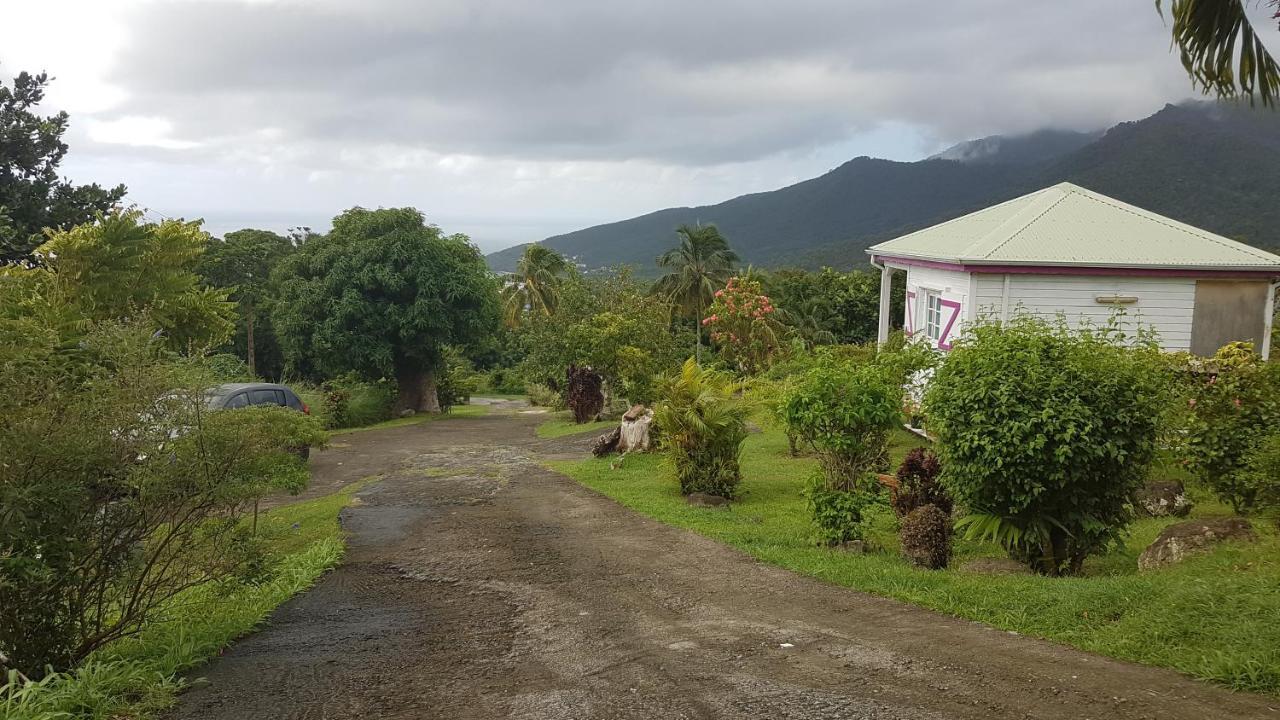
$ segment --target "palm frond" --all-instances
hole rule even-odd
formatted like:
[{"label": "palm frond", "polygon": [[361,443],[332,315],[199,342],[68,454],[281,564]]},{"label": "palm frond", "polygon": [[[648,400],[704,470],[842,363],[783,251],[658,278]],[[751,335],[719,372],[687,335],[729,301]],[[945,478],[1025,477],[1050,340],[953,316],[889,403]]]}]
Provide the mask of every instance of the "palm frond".
[{"label": "palm frond", "polygon": [[[1169,0],[1173,40],[1178,47],[1182,64],[1196,85],[1204,92],[1227,98],[1243,95],[1252,103],[1259,99],[1265,106],[1274,106],[1280,93],[1280,67],[1259,37],[1247,15],[1246,0]],[[1157,10],[1163,15],[1165,0],[1156,0]],[[1269,0],[1267,4],[1280,9],[1280,0]]]}]

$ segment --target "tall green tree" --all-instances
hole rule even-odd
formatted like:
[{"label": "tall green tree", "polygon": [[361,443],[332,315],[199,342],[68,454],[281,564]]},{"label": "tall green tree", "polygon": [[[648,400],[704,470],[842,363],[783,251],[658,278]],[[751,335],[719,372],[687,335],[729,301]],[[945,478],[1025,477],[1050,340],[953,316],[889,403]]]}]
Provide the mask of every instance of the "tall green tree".
[{"label": "tall green tree", "polygon": [[696,320],[695,358],[700,362],[702,331],[702,320],[713,299],[715,291],[723,286],[739,261],[738,255],[731,250],[727,240],[714,225],[681,225],[676,231],[681,243],[657,258],[657,264],[669,271],[656,282],[655,291],[668,297],[673,305],[683,314]]},{"label": "tall green tree", "polygon": [[77,186],[58,176],[58,168],[69,148],[62,138],[70,120],[65,112],[43,117],[33,110],[42,102],[49,79],[47,75],[21,72],[8,87],[0,81],[0,263],[22,262],[29,258],[32,250],[43,242],[45,228],[63,229],[90,222],[99,214],[107,211],[119,202],[127,191],[122,184],[107,190],[95,184]]},{"label": "tall green tree", "polygon": [[141,212],[130,210],[100,217],[97,221],[50,234],[49,240],[35,251],[43,260],[38,267],[11,266],[1,271],[0,278],[25,283],[32,294],[57,298],[73,305],[86,321],[122,321],[144,315],[174,349],[205,348],[220,345],[229,338],[234,328],[235,308],[227,299],[227,291],[205,287],[195,269],[207,246],[209,235],[201,230],[199,222],[172,220],[156,224],[142,222]]},{"label": "tall green tree", "polygon": [[[251,375],[258,377],[258,354],[257,331],[258,321],[273,298],[272,272],[277,264],[296,247],[292,239],[270,231],[253,229],[243,229],[228,233],[222,240],[212,241],[201,262],[201,273],[212,286],[229,289],[231,298],[237,302],[240,314],[237,336],[244,332],[244,357]],[[268,345],[274,347],[275,340],[268,326],[267,333]]]},{"label": "tall green tree", "polygon": [[526,313],[547,317],[552,315],[557,307],[562,281],[572,268],[571,264],[559,253],[539,244],[529,244],[519,262],[513,275],[507,278],[508,284],[502,289],[503,313],[504,321],[508,327],[518,327]]},{"label": "tall green tree", "polygon": [[494,332],[499,322],[498,290],[480,253],[464,234],[444,236],[438,227],[426,223],[421,212],[412,208],[368,210],[357,206],[334,219],[331,233],[312,239],[278,265],[279,299],[272,314],[287,360],[295,367],[331,375],[353,370],[371,379],[393,376],[398,384],[397,410],[440,412],[437,387],[445,345],[471,345]]},{"label": "tall green tree", "polygon": [[[1252,103],[1255,97],[1268,106],[1274,106],[1280,93],[1280,68],[1248,18],[1247,4],[1261,4],[1256,0],[1168,0],[1174,41],[1178,46],[1182,63],[1195,84],[1205,91],[1222,97],[1247,96]],[[1280,18],[1280,0],[1266,0],[1267,5],[1277,10],[1275,17]],[[1156,0],[1157,9],[1163,14],[1166,0]]]}]

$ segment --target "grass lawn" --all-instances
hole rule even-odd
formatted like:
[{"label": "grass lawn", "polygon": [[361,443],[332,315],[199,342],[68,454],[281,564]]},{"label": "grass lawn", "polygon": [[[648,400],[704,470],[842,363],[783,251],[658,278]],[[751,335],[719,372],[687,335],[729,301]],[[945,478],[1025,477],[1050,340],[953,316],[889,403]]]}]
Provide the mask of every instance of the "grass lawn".
[{"label": "grass lawn", "polygon": [[391,428],[456,417],[473,417],[485,415],[489,409],[485,406],[481,405],[461,405],[452,407],[448,413],[438,414],[419,413],[412,416],[401,418],[396,418],[365,426],[339,429],[329,431],[330,436],[335,436],[371,430]]},{"label": "grass lawn", "polygon": [[338,512],[365,483],[361,482],[328,496],[266,511],[259,518],[258,535],[267,548],[267,562],[259,578],[198,588],[177,597],[167,608],[167,617],[149,625],[139,635],[119,641],[96,652],[79,670],[20,687],[0,688],[0,718],[7,720],[49,720],[69,718],[115,719],[152,717],[172,705],[184,682],[178,675],[212,658],[235,639],[253,630],[271,611],[293,595],[305,589],[340,560],[344,549],[343,533],[337,522]]},{"label": "grass lawn", "polygon": [[[553,468],[649,517],[728,543],[763,561],[839,584],[1025,634],[1046,638],[1104,655],[1170,668],[1237,689],[1280,694],[1280,539],[1270,522],[1254,521],[1261,540],[1254,544],[1229,544],[1164,571],[1138,574],[1135,558],[1172,520],[1146,519],[1133,524],[1127,548],[1088,561],[1083,577],[1057,579],[1035,576],[970,574],[956,570],[934,571],[915,569],[897,555],[896,521],[887,508],[877,510],[870,519],[870,541],[881,550],[860,556],[816,547],[801,491],[805,477],[817,467],[814,459],[789,457],[785,437],[777,430],[751,435],[744,444],[742,498],[727,511],[691,508],[681,498],[677,484],[659,455],[628,455],[622,468],[611,471],[609,458],[552,463]],[[958,541],[953,566],[975,557],[1003,555],[997,546]],[[894,465],[909,448],[923,441],[902,431],[894,436]],[[1200,497],[1194,516],[1229,515],[1227,508]]]},{"label": "grass lawn", "polygon": [[593,432],[602,433],[618,425],[618,420],[600,421],[581,424],[575,423],[569,411],[559,411],[552,414],[550,419],[540,424],[536,429],[537,436],[546,439],[555,438],[582,433]]}]

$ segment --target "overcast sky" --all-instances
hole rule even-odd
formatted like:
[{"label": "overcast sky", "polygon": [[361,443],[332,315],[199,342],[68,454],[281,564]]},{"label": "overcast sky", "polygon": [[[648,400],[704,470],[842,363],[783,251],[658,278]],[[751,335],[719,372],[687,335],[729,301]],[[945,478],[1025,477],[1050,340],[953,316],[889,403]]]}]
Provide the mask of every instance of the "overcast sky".
[{"label": "overcast sky", "polygon": [[[333,215],[350,206],[416,206],[447,231],[468,233],[486,251],[669,206],[705,204],[810,178],[860,154],[914,161],[962,139],[1050,127],[1087,130],[1139,118],[1193,94],[1151,0],[906,2],[706,0],[615,2],[608,0],[0,0],[0,74],[44,70],[56,77],[46,107],[72,113],[66,174],[78,181],[125,182],[132,201],[162,215],[204,218],[214,234],[249,225],[279,230],[300,224],[325,229]],[[1257,24],[1278,35],[1261,9]]]}]

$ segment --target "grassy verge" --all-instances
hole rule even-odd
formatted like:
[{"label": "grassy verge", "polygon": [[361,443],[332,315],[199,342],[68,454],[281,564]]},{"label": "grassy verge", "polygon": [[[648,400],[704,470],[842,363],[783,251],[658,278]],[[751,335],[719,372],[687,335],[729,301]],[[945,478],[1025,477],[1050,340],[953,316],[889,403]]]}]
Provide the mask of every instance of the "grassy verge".
[{"label": "grassy verge", "polygon": [[409,417],[392,419],[365,426],[339,429],[329,431],[330,436],[335,436],[371,430],[384,429],[418,424],[431,421],[460,417],[475,417],[485,415],[489,409],[485,406],[479,405],[461,405],[452,408],[448,413],[440,414],[431,414],[421,413]]},{"label": "grassy verge", "polygon": [[[1135,557],[1173,520],[1148,518],[1133,525],[1128,547],[1087,562],[1084,577],[1055,579],[1032,576],[979,575],[958,570],[930,571],[913,568],[899,557],[895,518],[887,509],[877,510],[870,519],[870,540],[881,550],[860,556],[815,547],[801,489],[805,477],[815,468],[813,459],[788,457],[785,437],[776,430],[750,436],[744,445],[742,498],[729,512],[689,508],[659,456],[630,456],[619,470],[611,470],[609,459],[551,463],[555,469],[649,517],[728,543],[763,561],[832,582],[1025,634],[1046,638],[1104,655],[1173,669],[1242,690],[1280,694],[1280,539],[1270,523],[1254,522],[1261,539],[1255,544],[1224,544],[1208,554],[1161,571],[1138,574]],[[954,566],[974,557],[1002,556],[998,547],[960,541],[957,546]],[[904,432],[895,437],[894,462],[918,441]],[[1228,514],[1225,507],[1202,500],[1194,515]]]},{"label": "grassy verge", "polygon": [[536,429],[537,437],[548,439],[589,432],[605,432],[618,424],[617,420],[602,421],[580,424],[575,423],[569,411],[554,412],[551,418],[539,425]]},{"label": "grassy verge", "polygon": [[261,576],[250,581],[233,581],[195,589],[175,598],[162,618],[146,627],[139,635],[118,641],[96,653],[77,671],[50,676],[39,683],[15,684],[0,689],[0,719],[9,720],[150,718],[172,705],[184,681],[179,675],[217,655],[235,639],[255,629],[275,607],[309,586],[342,558],[344,543],[336,515],[364,483],[357,483],[331,495],[270,510],[260,517],[258,534],[267,549],[267,564]]}]

